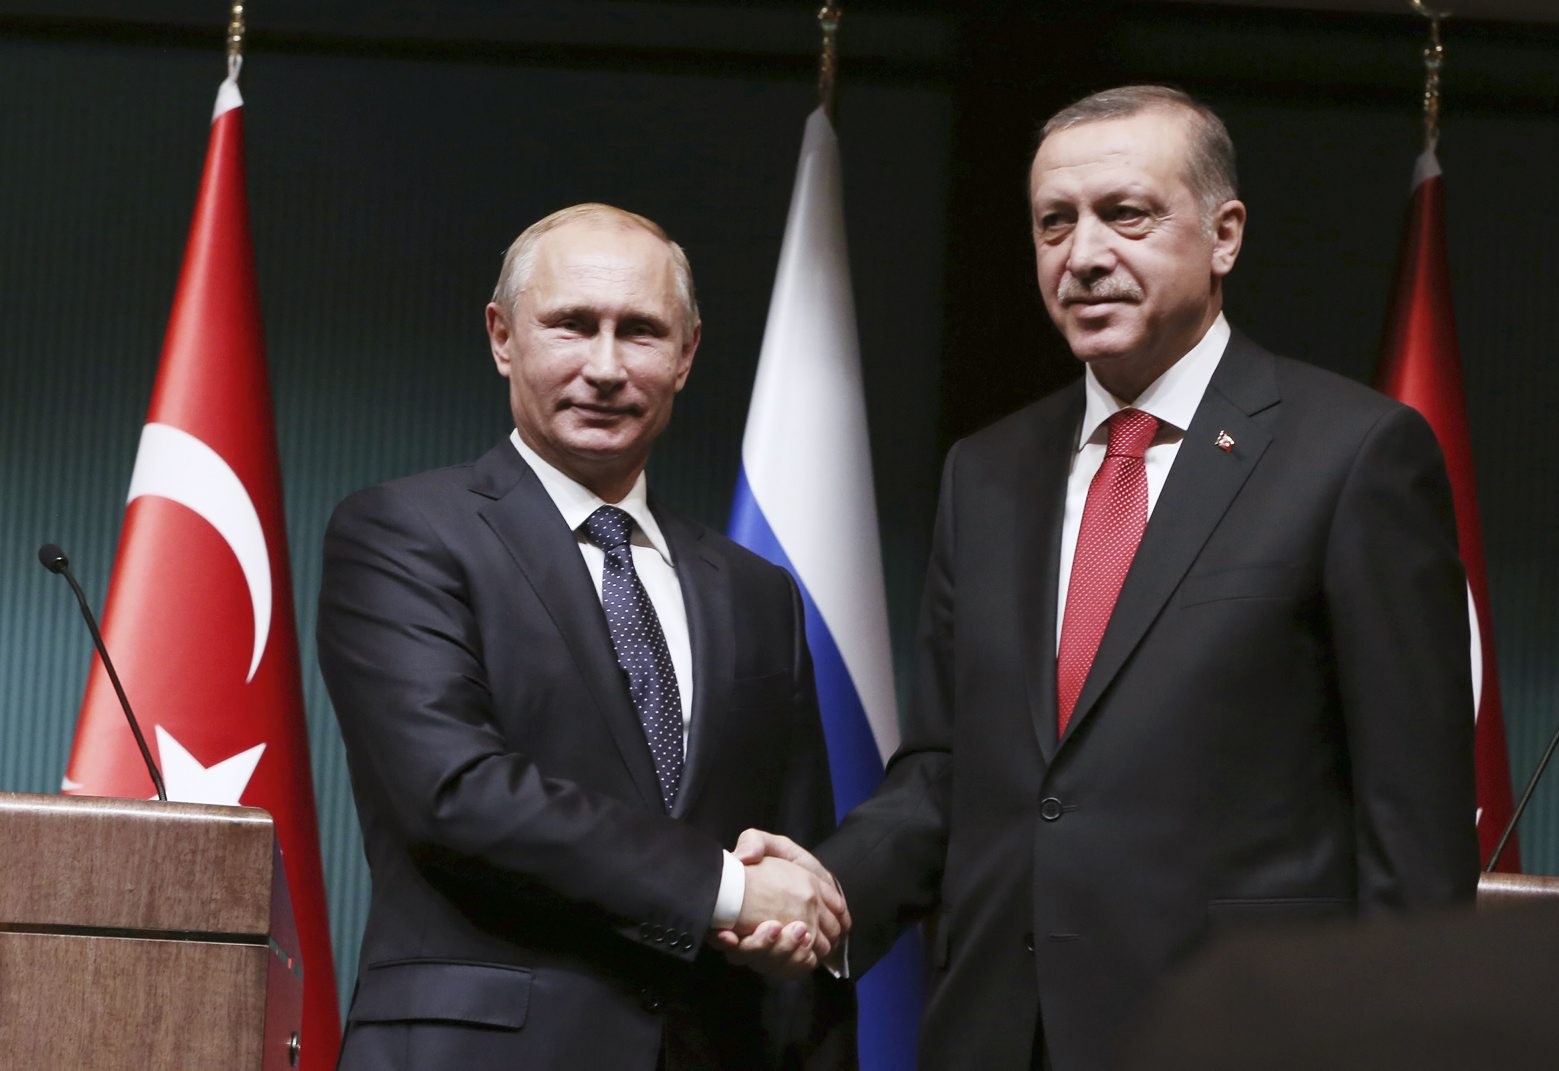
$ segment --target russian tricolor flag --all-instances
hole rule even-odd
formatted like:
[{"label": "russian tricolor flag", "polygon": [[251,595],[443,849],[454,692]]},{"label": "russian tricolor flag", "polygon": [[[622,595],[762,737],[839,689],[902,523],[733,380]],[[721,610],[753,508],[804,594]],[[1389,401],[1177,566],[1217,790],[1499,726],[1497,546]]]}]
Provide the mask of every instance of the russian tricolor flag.
[{"label": "russian tricolor flag", "polygon": [[[883,575],[855,316],[846,247],[838,140],[821,107],[808,118],[742,449],[742,463],[728,532],[734,540],[791,571],[800,585],[827,741],[837,814],[842,816],[874,791],[899,737]],[[858,983],[861,1067],[867,1071],[892,1071],[913,1066],[921,994],[919,937],[910,933]]]}]

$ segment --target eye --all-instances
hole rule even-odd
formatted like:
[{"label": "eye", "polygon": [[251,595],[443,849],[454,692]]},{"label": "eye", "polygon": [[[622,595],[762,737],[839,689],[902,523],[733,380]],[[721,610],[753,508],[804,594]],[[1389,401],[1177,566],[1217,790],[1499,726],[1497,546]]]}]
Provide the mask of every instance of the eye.
[{"label": "eye", "polygon": [[640,339],[650,339],[663,337],[666,333],[665,329],[659,324],[654,321],[646,319],[630,319],[623,322],[619,331],[620,337]]},{"label": "eye", "polygon": [[1072,227],[1074,222],[1073,217],[1067,213],[1056,211],[1044,213],[1036,217],[1034,226],[1036,237],[1042,241],[1051,242],[1058,240],[1066,235]]},{"label": "eye", "polygon": [[561,311],[542,320],[549,330],[572,336],[588,336],[595,332],[595,323],[592,318],[577,311]]},{"label": "eye", "polygon": [[1152,221],[1152,214],[1143,206],[1127,203],[1123,203],[1113,207],[1103,214],[1107,220],[1119,230],[1132,231],[1145,229]]}]

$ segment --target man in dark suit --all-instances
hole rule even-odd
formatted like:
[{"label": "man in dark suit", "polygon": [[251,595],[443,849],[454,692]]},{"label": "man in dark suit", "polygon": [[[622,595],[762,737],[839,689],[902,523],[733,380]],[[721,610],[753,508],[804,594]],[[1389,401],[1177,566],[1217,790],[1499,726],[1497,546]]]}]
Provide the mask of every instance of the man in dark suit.
[{"label": "man in dark suit", "polygon": [[[494,361],[508,382],[516,432],[474,463],[394,481],[347,498],[328,526],[318,632],[321,665],[341,727],[374,884],[340,1065],[346,1071],[533,1068],[706,1069],[852,1065],[853,1013],[848,987],[810,969],[841,931],[843,902],[833,885],[782,859],[744,867],[723,850],[745,826],[772,825],[809,844],[833,827],[827,767],[797,589],[788,575],[705,528],[650,506],[642,470],[690,370],[701,332],[686,258],[653,222],[605,205],[577,205],[531,226],[509,250],[487,320]],[[766,919],[792,979],[770,981],[730,966],[704,942],[711,925],[749,932]]]},{"label": "man in dark suit", "polygon": [[[1428,426],[1416,413],[1347,380],[1270,354],[1227,326],[1221,283],[1236,261],[1247,213],[1235,193],[1233,148],[1219,119],[1180,92],[1159,87],[1128,87],[1089,97],[1049,120],[1032,164],[1030,188],[1039,285],[1048,312],[1085,368],[1084,379],[957,444],[947,458],[921,619],[918,677],[902,740],[881,788],[811,857],[777,836],[745,835],[737,855],[779,854],[836,874],[850,905],[849,970],[864,972],[909,920],[935,914],[931,988],[920,1039],[921,1067],[1082,1071],[1109,1066],[1117,1038],[1156,979],[1212,933],[1229,926],[1409,909],[1471,900],[1476,878],[1467,603],[1443,461]],[[733,958],[761,961],[765,941],[731,939]]]}]

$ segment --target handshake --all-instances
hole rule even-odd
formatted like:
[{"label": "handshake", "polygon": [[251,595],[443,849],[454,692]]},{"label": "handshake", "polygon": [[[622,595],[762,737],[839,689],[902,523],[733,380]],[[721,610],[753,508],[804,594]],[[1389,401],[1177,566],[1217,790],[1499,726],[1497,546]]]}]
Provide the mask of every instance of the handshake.
[{"label": "handshake", "polygon": [[729,962],[771,975],[794,978],[808,973],[831,958],[839,959],[851,922],[845,898],[835,879],[814,856],[785,836],[749,829],[743,832],[731,853],[745,866],[745,893],[735,928],[712,932],[708,943],[722,951]]}]

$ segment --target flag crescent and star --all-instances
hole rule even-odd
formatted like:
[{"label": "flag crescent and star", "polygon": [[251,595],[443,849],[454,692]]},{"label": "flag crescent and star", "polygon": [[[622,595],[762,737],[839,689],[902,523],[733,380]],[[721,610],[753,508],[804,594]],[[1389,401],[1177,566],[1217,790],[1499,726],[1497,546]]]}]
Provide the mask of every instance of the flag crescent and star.
[{"label": "flag crescent and star", "polygon": [[[329,1071],[340,1043],[339,1010],[329,936],[282,504],[282,488],[245,193],[242,110],[235,65],[219,89],[201,181],[153,392],[133,469],[103,619],[102,635],[161,767],[170,800],[264,808],[274,819],[299,939],[304,980],[303,1071]],[[100,660],[93,658],[62,791],[78,794],[151,798],[153,787]]]}]

